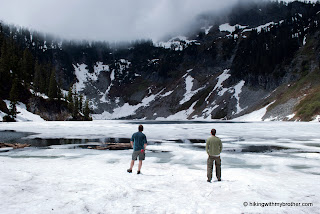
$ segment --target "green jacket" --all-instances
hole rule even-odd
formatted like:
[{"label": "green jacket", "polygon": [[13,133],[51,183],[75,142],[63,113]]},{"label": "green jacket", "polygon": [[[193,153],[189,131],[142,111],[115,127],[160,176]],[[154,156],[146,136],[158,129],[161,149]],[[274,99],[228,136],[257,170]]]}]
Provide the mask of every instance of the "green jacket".
[{"label": "green jacket", "polygon": [[222,150],[222,144],[221,140],[217,137],[215,136],[211,136],[211,137],[207,139],[206,144],[206,151],[208,155],[213,156],[219,156]]}]

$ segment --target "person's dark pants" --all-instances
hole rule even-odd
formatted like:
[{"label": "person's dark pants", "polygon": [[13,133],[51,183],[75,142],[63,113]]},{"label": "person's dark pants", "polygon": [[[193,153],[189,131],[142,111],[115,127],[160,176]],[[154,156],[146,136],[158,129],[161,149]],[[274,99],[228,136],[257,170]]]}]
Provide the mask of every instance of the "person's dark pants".
[{"label": "person's dark pants", "polygon": [[208,180],[212,180],[213,163],[214,162],[215,162],[215,166],[216,174],[217,179],[220,180],[221,178],[221,160],[219,155],[218,157],[212,156],[208,156],[207,163],[207,176]]}]

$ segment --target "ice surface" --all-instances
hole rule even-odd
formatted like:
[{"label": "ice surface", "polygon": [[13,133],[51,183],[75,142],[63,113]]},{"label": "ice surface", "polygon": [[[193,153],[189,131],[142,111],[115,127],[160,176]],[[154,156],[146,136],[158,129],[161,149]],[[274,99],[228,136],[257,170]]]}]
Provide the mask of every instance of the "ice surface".
[{"label": "ice surface", "polygon": [[[1,124],[0,130],[11,130],[40,133],[28,137],[53,138],[88,138],[92,136],[129,138],[140,122],[144,124],[146,134],[150,144],[147,149],[141,175],[136,175],[137,165],[134,166],[134,173],[130,174],[126,172],[130,162],[132,150],[114,151],[105,150],[71,149],[67,146],[53,146],[48,149],[27,148],[0,153],[0,213],[81,213],[224,213],[318,213],[320,196],[319,170],[320,134],[319,129],[320,123],[269,122],[243,123],[166,122],[138,121],[94,121],[90,122],[22,122]],[[221,156],[222,162],[222,182],[206,183],[206,155],[203,143],[191,143],[192,139],[206,140],[212,127],[217,129],[217,134],[223,141],[224,149]],[[277,203],[313,203],[313,206],[288,206],[278,207],[244,206],[244,202]],[[242,148],[266,146],[287,147],[286,149],[263,152],[241,152]],[[152,144],[156,141],[161,144]]]}]

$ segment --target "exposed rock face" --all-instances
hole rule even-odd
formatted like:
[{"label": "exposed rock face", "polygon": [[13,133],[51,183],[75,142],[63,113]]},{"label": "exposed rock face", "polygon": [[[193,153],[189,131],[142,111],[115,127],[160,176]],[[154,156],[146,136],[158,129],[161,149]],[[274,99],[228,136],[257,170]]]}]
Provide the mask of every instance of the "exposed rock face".
[{"label": "exposed rock face", "polygon": [[29,111],[35,114],[36,114],[40,115],[43,119],[50,121],[56,120],[58,121],[62,121],[69,120],[72,118],[70,113],[67,107],[65,102],[61,101],[61,102],[52,101],[48,100],[44,100],[43,98],[38,97],[34,97],[29,99],[28,108]]}]

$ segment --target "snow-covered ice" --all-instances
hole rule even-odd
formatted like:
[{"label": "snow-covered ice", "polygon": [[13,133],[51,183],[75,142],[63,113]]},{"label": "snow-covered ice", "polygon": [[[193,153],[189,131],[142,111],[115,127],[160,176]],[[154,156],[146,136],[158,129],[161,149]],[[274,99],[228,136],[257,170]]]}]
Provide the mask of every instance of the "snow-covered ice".
[{"label": "snow-covered ice", "polygon": [[[71,149],[70,145],[60,145],[41,148],[27,148],[0,153],[0,213],[10,214],[17,213],[167,213],[318,213],[320,206],[319,164],[320,160],[320,123],[286,122],[226,123],[189,122],[138,121],[118,121],[64,122],[33,122],[1,123],[0,131],[11,130],[21,132],[38,133],[29,135],[27,139],[42,138],[88,139],[107,138],[129,138],[137,129],[138,123],[143,123],[149,143],[142,169],[142,175],[126,173],[130,161],[132,150],[112,151],[107,150]],[[203,142],[195,142],[191,143],[192,139],[206,140],[211,128],[216,128],[218,136],[222,139],[224,147],[221,157],[222,161],[222,182],[206,183],[206,155]],[[253,206],[253,203],[301,203],[301,206]],[[302,203],[312,203],[311,206],[302,206]],[[134,172],[138,169],[135,164]],[[263,150],[257,153],[258,148]]]}]

